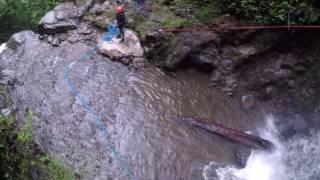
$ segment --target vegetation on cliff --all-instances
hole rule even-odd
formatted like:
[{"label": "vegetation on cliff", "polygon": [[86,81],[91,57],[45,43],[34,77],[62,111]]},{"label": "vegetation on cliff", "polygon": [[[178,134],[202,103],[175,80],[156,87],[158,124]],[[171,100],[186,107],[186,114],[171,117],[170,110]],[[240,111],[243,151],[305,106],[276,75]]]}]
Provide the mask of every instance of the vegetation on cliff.
[{"label": "vegetation on cliff", "polygon": [[0,42],[6,41],[10,35],[21,30],[34,29],[36,28],[41,17],[48,11],[58,4],[64,0],[45,0],[47,1],[41,0],[0,0]]},{"label": "vegetation on cliff", "polygon": [[25,124],[20,129],[16,128],[15,120],[14,116],[7,117],[1,114],[0,115],[0,174],[0,179],[43,179],[66,180],[76,179],[75,173],[67,167],[61,164],[58,160],[47,155],[42,152],[38,148],[32,141],[32,134],[31,130],[32,126],[32,118],[34,115],[31,111],[27,113],[25,120]]},{"label": "vegetation on cliff", "polygon": [[6,92],[7,92],[6,87],[0,84],[0,107],[2,112],[5,109],[11,109],[11,115],[0,113],[0,179],[9,180],[15,179],[20,180],[28,179],[69,180],[76,179],[76,174],[69,168],[61,164],[58,159],[45,154],[44,152],[40,150],[33,140],[32,130],[34,121],[36,117],[36,114],[30,110],[26,110],[22,124],[18,126],[17,115],[13,112],[12,103]]},{"label": "vegetation on cliff", "polygon": [[213,17],[226,14],[248,20],[249,22],[261,24],[287,24],[289,20],[289,24],[306,24],[319,23],[320,11],[320,2],[315,0],[303,0],[299,1],[295,0],[271,0],[267,1],[253,0],[241,0],[237,1],[231,0],[177,0],[180,2],[188,3],[192,4],[196,7],[194,13],[199,19],[205,22],[209,21]]}]

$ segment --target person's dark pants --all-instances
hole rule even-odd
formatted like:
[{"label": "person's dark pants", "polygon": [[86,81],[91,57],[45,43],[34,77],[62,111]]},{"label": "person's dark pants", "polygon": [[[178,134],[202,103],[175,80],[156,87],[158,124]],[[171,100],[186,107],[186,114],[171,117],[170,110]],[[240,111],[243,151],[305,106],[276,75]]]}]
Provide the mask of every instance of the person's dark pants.
[{"label": "person's dark pants", "polygon": [[119,33],[120,38],[121,36],[121,41],[125,40],[124,39],[124,25],[118,25],[120,35]]}]

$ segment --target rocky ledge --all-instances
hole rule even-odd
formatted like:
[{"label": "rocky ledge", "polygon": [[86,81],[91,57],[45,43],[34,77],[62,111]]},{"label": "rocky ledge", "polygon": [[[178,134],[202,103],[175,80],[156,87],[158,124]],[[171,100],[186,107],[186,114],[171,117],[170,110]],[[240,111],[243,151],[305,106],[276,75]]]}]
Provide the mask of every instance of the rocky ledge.
[{"label": "rocky ledge", "polygon": [[198,69],[210,75],[210,86],[223,92],[227,96],[241,96],[245,106],[249,107],[253,105],[255,100],[268,104],[268,109],[275,113],[296,114],[308,109],[310,110],[302,114],[307,114],[313,111],[320,104],[316,97],[318,97],[319,91],[317,87],[320,83],[316,78],[319,76],[316,69],[319,67],[319,55],[318,51],[319,45],[316,41],[316,37],[319,37],[317,30],[245,30],[230,30],[224,29],[224,27],[235,26],[245,26],[246,24],[228,17],[218,17],[213,22],[213,26],[221,30],[211,31],[202,30],[207,27],[194,27],[197,31],[164,33],[157,31],[146,34],[146,45],[149,49],[147,56],[152,63],[171,71],[188,68],[193,68]]},{"label": "rocky ledge", "polygon": [[[115,37],[107,42],[102,38],[108,31],[107,27],[113,23],[116,4],[106,1],[101,4],[98,2],[91,0],[89,1],[69,2],[60,4],[52,10],[47,13],[39,22],[39,30],[40,34],[39,39],[52,45],[53,46],[60,46],[63,42],[73,44],[79,42],[83,42],[94,47],[94,44],[98,44],[99,48],[98,52],[104,55],[112,60],[121,62],[126,65],[130,65],[130,67],[139,68],[143,67],[145,62],[144,53],[144,49],[140,42],[140,40],[135,32],[129,29],[125,29],[125,41],[120,43]],[[104,20],[102,24],[100,20]]]}]

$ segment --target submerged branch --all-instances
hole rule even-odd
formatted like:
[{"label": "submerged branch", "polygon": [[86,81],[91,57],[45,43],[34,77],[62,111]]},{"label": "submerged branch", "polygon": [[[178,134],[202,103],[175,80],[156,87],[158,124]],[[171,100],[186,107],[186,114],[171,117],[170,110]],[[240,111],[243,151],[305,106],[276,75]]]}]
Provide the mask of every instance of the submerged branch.
[{"label": "submerged branch", "polygon": [[234,129],[223,126],[219,124],[218,123],[203,119],[198,119],[190,117],[181,116],[177,116],[177,120],[199,127],[208,131],[219,135],[223,137],[239,143],[256,149],[271,150],[272,150],[274,146],[272,142],[269,141],[258,136],[248,134],[239,130]]}]

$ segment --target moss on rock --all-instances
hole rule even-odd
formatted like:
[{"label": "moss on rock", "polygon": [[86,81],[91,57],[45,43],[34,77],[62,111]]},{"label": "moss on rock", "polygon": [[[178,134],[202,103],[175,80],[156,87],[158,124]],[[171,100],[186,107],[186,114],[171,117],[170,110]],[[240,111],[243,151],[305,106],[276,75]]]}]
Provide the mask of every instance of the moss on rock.
[{"label": "moss on rock", "polygon": [[[68,180],[79,179],[78,175],[71,169],[62,163],[56,158],[50,157],[40,150],[34,142],[32,132],[34,120],[36,118],[36,114],[29,109],[25,112],[24,123],[21,128],[18,128],[17,114],[13,113],[7,116],[1,113],[0,114],[0,179],[8,180],[15,179],[19,180],[32,179],[57,180]],[[0,103],[3,105],[0,109],[12,106],[11,100],[8,96],[6,86],[0,85],[0,95],[5,97],[0,99]]]}]

